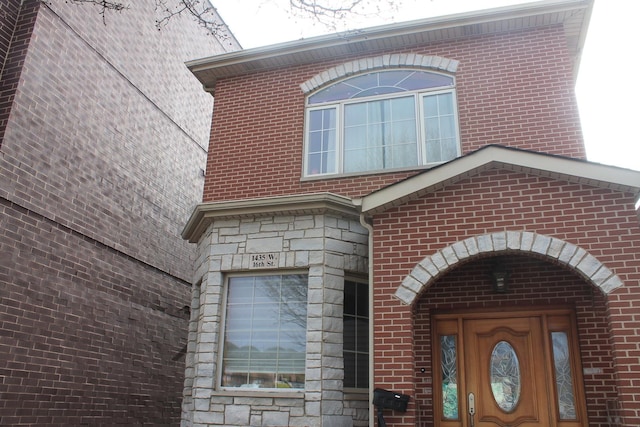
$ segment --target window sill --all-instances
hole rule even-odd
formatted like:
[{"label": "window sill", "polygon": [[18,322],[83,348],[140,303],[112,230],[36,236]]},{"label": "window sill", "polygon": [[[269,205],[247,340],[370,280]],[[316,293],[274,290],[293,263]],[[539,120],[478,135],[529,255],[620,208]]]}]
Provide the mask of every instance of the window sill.
[{"label": "window sill", "polygon": [[347,401],[368,401],[369,397],[369,393],[368,389],[356,388],[345,388],[344,393],[344,399]]},{"label": "window sill", "polygon": [[304,398],[305,393],[304,390],[287,391],[283,391],[275,389],[251,390],[239,390],[223,389],[221,390],[216,390],[211,394],[214,396],[244,397],[267,397],[290,398]]},{"label": "window sill", "polygon": [[337,179],[351,178],[360,176],[381,175],[408,172],[418,172],[434,168],[447,162],[440,162],[438,163],[431,163],[427,165],[415,166],[403,168],[388,169],[365,171],[350,173],[321,174],[317,175],[301,176],[301,182],[313,181]]}]

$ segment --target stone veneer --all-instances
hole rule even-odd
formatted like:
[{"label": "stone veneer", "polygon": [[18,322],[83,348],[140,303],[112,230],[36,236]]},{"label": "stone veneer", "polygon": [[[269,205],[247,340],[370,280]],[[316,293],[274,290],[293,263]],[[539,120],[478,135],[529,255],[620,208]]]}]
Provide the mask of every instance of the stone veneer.
[{"label": "stone veneer", "polygon": [[[272,216],[213,220],[199,242],[196,282],[193,293],[192,314],[190,322],[182,426],[329,426],[336,427],[368,424],[368,395],[349,395],[346,401],[343,386],[343,290],[345,273],[366,275],[368,267],[368,232],[355,217],[348,218],[326,213],[302,215]],[[258,391],[222,390],[217,386],[224,285],[226,273],[253,271],[257,274],[292,271],[309,273],[307,333],[306,377],[305,389],[298,391]],[[278,253],[278,267],[273,269],[250,269],[251,254]]]}]

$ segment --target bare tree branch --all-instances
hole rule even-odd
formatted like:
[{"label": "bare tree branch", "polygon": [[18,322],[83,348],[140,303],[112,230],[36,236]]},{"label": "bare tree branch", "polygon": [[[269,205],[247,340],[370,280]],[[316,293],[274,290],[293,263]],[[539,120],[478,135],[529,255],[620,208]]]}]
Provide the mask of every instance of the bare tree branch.
[{"label": "bare tree branch", "polygon": [[388,14],[391,20],[393,12],[397,11],[402,4],[402,0],[289,0],[289,4],[293,14],[305,17],[310,17],[330,29],[336,30],[338,22],[342,22],[352,16],[358,16],[363,17],[375,15]]},{"label": "bare tree branch", "polygon": [[208,0],[155,0],[156,4],[156,9],[162,13],[162,18],[156,20],[156,26],[160,29],[168,24],[170,20],[174,17],[185,14],[189,15],[210,34],[225,40],[229,38],[226,27],[223,22],[218,21],[215,9]]},{"label": "bare tree branch", "polygon": [[[99,13],[102,17],[103,22],[106,26],[106,11],[113,11],[120,12],[124,10],[129,8],[129,6],[120,1],[100,0],[67,0],[67,2],[74,4],[92,4],[101,8]],[[46,3],[50,2],[46,0],[41,0]]]},{"label": "bare tree branch", "polygon": [[99,0],[66,0],[69,2],[75,4],[87,3],[96,5],[101,7],[103,12],[107,10],[121,11],[129,7],[123,3],[119,1]]},{"label": "bare tree branch", "polygon": [[[398,10],[403,0],[289,0],[289,6],[292,14],[301,17],[311,17],[329,29],[336,30],[338,22],[342,22],[352,15],[366,16],[388,14]],[[229,37],[225,23],[219,20],[217,13],[209,0],[154,0],[156,9],[161,15],[156,21],[156,26],[160,29],[167,25],[172,18],[182,15],[187,15],[193,18],[209,33],[224,40]],[[108,11],[120,12],[130,8],[130,0],[65,0],[73,4],[91,4],[100,8],[100,13],[106,25],[106,15]],[[39,0],[49,4],[52,0]]]}]

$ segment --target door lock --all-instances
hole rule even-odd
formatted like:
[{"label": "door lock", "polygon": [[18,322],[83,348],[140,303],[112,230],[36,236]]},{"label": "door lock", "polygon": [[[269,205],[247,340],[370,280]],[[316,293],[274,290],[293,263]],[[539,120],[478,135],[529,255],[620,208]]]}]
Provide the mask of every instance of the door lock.
[{"label": "door lock", "polygon": [[474,427],[474,416],[476,411],[475,410],[475,398],[474,394],[470,392],[468,395],[468,411],[470,419],[470,427]]}]

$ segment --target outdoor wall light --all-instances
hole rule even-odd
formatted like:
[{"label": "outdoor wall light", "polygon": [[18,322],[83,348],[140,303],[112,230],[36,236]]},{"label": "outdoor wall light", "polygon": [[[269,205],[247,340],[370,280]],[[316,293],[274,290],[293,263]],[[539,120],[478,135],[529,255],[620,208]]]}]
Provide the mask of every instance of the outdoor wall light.
[{"label": "outdoor wall light", "polygon": [[493,290],[497,293],[506,293],[508,289],[508,283],[509,273],[505,266],[502,262],[497,262],[493,267],[491,273],[493,281]]}]

